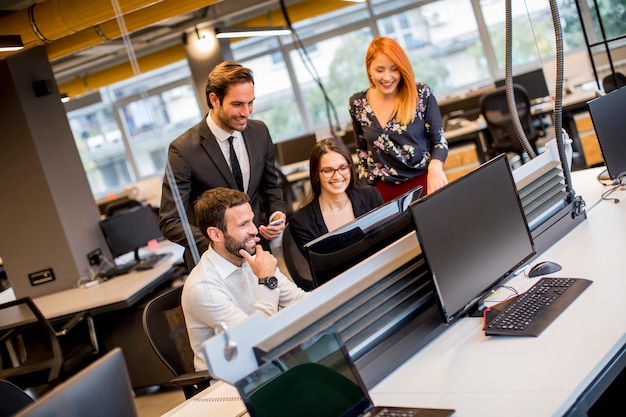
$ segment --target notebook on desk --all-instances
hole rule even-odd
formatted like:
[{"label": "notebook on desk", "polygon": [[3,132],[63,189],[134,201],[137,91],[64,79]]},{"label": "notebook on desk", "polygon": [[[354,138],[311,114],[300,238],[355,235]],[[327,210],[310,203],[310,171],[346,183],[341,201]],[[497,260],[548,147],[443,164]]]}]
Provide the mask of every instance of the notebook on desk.
[{"label": "notebook on desk", "polygon": [[455,410],[445,409],[387,407],[374,406],[367,389],[338,334],[331,329],[317,334],[284,353],[275,359],[262,365],[254,372],[243,378],[235,384],[248,409],[251,417],[303,417],[394,416],[446,417],[453,414]]}]

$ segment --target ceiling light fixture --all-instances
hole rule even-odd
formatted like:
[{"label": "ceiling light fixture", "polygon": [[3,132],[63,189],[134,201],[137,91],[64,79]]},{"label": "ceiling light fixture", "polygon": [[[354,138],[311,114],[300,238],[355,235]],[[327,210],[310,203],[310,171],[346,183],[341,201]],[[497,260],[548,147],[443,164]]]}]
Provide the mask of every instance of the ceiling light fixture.
[{"label": "ceiling light fixture", "polygon": [[20,50],[24,48],[24,43],[23,45],[22,39],[20,35],[0,35],[0,51],[4,52]]},{"label": "ceiling light fixture", "polygon": [[286,27],[274,27],[270,26],[268,27],[242,27],[220,28],[215,28],[216,37],[221,39],[226,38],[239,38],[248,37],[271,36],[282,36],[291,34],[291,30]]}]

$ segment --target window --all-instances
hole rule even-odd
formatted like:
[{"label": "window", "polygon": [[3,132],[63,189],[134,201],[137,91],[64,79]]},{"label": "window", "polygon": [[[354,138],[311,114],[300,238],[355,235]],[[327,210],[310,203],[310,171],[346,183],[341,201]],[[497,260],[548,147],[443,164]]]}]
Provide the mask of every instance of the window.
[{"label": "window", "polygon": [[[94,197],[98,199],[122,190],[129,184],[141,179],[155,175],[162,176],[165,168],[167,148],[172,140],[201,119],[201,112],[189,78],[189,71],[184,63],[147,74],[138,80],[118,84],[100,91],[101,101],[67,113],[68,118],[79,153]],[[142,88],[152,88],[142,92]]]},{"label": "window", "polygon": [[[512,61],[513,67],[541,64],[542,60],[555,56],[555,34],[549,2],[542,0],[526,0],[522,2],[513,1],[511,11],[512,19]],[[504,74],[505,64],[505,0],[481,0],[480,4],[482,13],[488,29],[490,39],[495,55],[498,71]],[[564,50],[567,51],[584,45],[574,0],[564,0],[559,2],[559,13],[562,23]]]},{"label": "window", "polygon": [[[233,59],[254,70],[256,97],[252,117],[267,123],[274,142],[278,142],[307,133],[316,133],[318,137],[328,136],[331,129],[343,129],[349,124],[348,97],[369,87],[364,61],[366,49],[371,39],[379,35],[393,37],[402,45],[412,62],[417,80],[430,84],[439,100],[459,92],[488,85],[505,74],[505,0],[370,0],[294,23],[295,35],[290,36],[242,39],[231,44]],[[148,176],[163,174],[169,142],[202,118],[186,62],[180,62],[101,90],[102,101],[67,113],[92,191],[97,198],[120,191],[128,184]],[[555,55],[555,38],[549,2],[545,0],[513,0],[512,4],[513,26],[513,65],[517,71],[541,65]],[[584,43],[575,0],[558,0],[565,52],[584,50]],[[624,0],[597,0],[609,36],[620,36],[626,32]],[[597,10],[586,8],[590,20],[597,21]]]}]

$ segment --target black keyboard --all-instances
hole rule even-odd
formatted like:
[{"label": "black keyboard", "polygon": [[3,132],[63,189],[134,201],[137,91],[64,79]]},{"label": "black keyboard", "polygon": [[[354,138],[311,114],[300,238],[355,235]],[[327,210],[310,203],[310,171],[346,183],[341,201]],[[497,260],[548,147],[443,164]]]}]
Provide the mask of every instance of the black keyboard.
[{"label": "black keyboard", "polygon": [[100,271],[97,275],[97,277],[105,279],[109,279],[117,276],[126,274],[133,270],[136,265],[136,262],[130,262],[126,264],[116,265],[105,270]]},{"label": "black keyboard", "polygon": [[170,252],[166,253],[155,254],[143,259],[138,263],[137,263],[133,269],[139,271],[151,269],[157,266],[163,261],[172,255]]},{"label": "black keyboard", "polygon": [[566,278],[544,277],[539,280],[527,291],[515,298],[498,304],[487,311],[485,318],[486,325],[484,329],[486,335],[538,336],[557,317],[590,285],[592,281],[579,278]]}]

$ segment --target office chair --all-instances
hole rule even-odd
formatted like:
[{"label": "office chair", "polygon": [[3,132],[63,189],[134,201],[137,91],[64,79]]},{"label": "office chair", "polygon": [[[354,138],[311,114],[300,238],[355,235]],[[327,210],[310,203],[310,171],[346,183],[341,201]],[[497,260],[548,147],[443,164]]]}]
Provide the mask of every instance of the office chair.
[{"label": "office chair", "polygon": [[[524,152],[523,146],[517,137],[512,120],[509,113],[506,92],[506,86],[502,86],[490,92],[483,94],[480,99],[480,110],[487,124],[488,129],[487,154],[490,159],[502,153],[513,152],[521,156]],[[530,100],[526,91],[520,84],[514,84],[513,88],[518,115],[527,138],[533,149],[537,154],[536,142],[540,134],[533,125]]]},{"label": "office chair", "polygon": [[113,216],[114,215],[128,210],[134,207],[143,205],[138,201],[133,199],[125,198],[121,198],[116,200],[112,201],[106,205],[105,213],[105,217]]},{"label": "office chair", "polygon": [[256,417],[320,416],[331,416],[338,415],[363,398],[363,393],[356,383],[339,373],[318,363],[303,363],[287,370],[271,381],[263,385],[251,394],[248,401]]},{"label": "office chair", "polygon": [[610,92],[623,87],[626,86],[626,77],[623,73],[615,72],[614,74],[610,74],[606,76],[602,79],[602,84],[604,92],[608,94]]},{"label": "office chair", "polygon": [[287,208],[286,216],[288,221],[291,216],[295,213],[295,205],[297,202],[296,194],[292,186],[289,182],[285,174],[281,170],[277,165],[276,169],[281,187],[284,201],[285,201]]},{"label": "office chair", "polygon": [[[92,317],[88,312],[78,313],[57,332],[44,316],[29,296],[0,305],[0,375],[0,379],[8,380],[23,389],[30,388],[46,391],[73,374],[95,358],[100,351]],[[77,332],[82,329],[81,338]]]},{"label": "office chair", "polygon": [[142,320],[145,333],[154,351],[175,377],[169,381],[172,386],[181,387],[187,400],[210,385],[211,378],[208,371],[195,371],[193,360],[194,356],[189,340],[181,304],[181,297],[183,286],[181,285],[157,296],[148,302],[144,308]]},{"label": "office chair", "polygon": [[301,288],[306,291],[310,291],[315,288],[314,282],[312,276],[307,260],[294,240],[287,225],[283,231],[282,244],[283,255],[286,266],[289,273],[294,282]]},{"label": "office chair", "polygon": [[0,380],[0,405],[0,417],[10,417],[25,407],[32,403],[34,399],[18,386],[6,380]]},{"label": "office chair", "polygon": [[122,417],[138,417],[138,413],[131,384],[123,354],[121,348],[115,348],[35,401],[18,412],[14,417],[48,417],[52,416],[75,417],[107,417],[111,416]]}]

